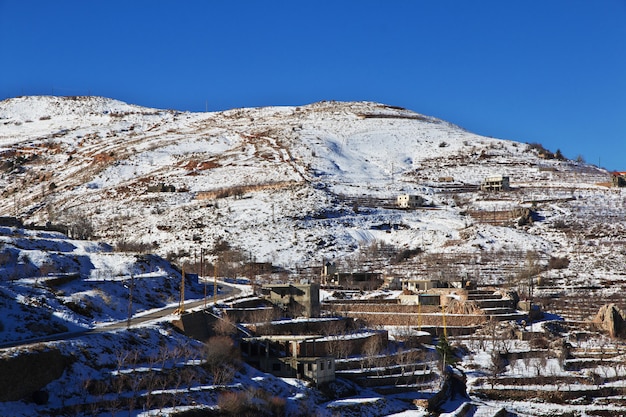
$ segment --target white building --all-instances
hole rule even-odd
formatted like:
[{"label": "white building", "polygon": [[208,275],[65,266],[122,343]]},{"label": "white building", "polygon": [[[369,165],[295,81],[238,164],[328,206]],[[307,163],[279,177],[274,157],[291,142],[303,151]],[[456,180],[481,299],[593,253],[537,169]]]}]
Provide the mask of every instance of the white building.
[{"label": "white building", "polygon": [[404,194],[397,197],[397,206],[401,208],[413,208],[420,207],[423,203],[424,200],[421,196],[415,195]]}]

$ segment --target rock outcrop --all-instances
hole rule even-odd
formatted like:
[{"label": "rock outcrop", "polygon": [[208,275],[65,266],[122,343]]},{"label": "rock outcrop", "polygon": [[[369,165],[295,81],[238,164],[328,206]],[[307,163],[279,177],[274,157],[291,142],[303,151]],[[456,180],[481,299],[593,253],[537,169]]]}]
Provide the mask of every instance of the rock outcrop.
[{"label": "rock outcrop", "polygon": [[626,325],[625,314],[614,303],[604,305],[600,308],[593,321],[597,325],[603,330],[607,332],[612,338],[626,336]]}]

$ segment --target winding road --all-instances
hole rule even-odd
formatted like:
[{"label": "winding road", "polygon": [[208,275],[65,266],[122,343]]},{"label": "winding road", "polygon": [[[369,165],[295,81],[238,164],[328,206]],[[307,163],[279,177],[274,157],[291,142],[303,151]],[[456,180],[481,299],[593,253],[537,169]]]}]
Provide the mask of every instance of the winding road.
[{"label": "winding road", "polygon": [[[139,312],[128,320],[124,320],[112,322],[88,329],[77,331],[60,333],[33,338],[0,343],[0,350],[26,346],[39,343],[75,339],[81,337],[129,328],[136,327],[142,324],[149,322],[164,320],[169,316],[177,314],[178,305],[173,306],[171,305],[158,309],[152,310],[148,313]],[[234,285],[220,281],[218,294],[215,300],[222,300],[235,297],[241,293],[241,289]],[[196,309],[205,305],[209,307],[214,305],[212,297],[206,300],[204,299],[186,301],[184,306],[186,311]]]}]

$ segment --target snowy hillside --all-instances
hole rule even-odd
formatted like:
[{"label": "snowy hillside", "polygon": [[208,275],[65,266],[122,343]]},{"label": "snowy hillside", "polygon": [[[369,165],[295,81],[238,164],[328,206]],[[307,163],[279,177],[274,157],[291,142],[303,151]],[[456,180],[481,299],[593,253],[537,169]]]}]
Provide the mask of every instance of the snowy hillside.
[{"label": "snowy hillside", "polygon": [[[81,331],[110,322],[125,320],[129,315],[177,304],[180,297],[181,274],[166,261],[154,255],[139,255],[112,251],[110,246],[84,241],[69,239],[60,233],[29,230],[18,228],[0,227],[0,303],[3,313],[0,323],[0,344],[46,336],[57,333]],[[203,288],[187,277],[186,298],[203,298]],[[132,304],[129,305],[129,291],[132,291]]]},{"label": "snowy hillside", "polygon": [[[270,263],[286,268],[320,265],[325,258],[339,260],[375,244],[404,249],[421,248],[430,253],[459,253],[478,261],[485,253],[532,251],[542,254],[542,261],[571,252],[584,253],[588,247],[605,254],[609,266],[600,266],[601,275],[625,273],[621,255],[612,249],[621,242],[624,224],[610,219],[623,219],[624,197],[622,191],[597,184],[609,181],[608,172],[583,163],[540,157],[541,147],[475,135],[447,122],[399,108],[368,102],[349,103],[322,102],[300,107],[275,107],[231,110],[217,113],[188,113],[143,108],[104,98],[21,97],[0,102],[0,141],[2,160],[0,215],[18,217],[26,223],[70,224],[80,218],[94,228],[93,238],[115,244],[122,242],[140,245],[159,255],[183,261],[191,259],[201,248],[212,248],[221,240],[249,255],[251,260]],[[529,206],[537,200],[535,222],[525,226],[495,222],[486,213],[502,214]],[[479,192],[477,187],[486,176],[509,175],[513,191],[498,194]],[[395,197],[403,193],[423,195],[429,208],[402,212],[394,207]],[[599,271],[585,260],[570,265],[592,275]]]},{"label": "snowy hillside", "polygon": [[[191,113],[145,108],[99,97],[20,97],[0,102],[0,307],[0,342],[3,366],[26,371],[17,385],[8,372],[0,373],[1,415],[32,415],[38,410],[52,414],[98,415],[127,408],[132,415],[174,414],[182,404],[202,405],[217,415],[244,398],[256,407],[276,406],[278,415],[392,415],[427,415],[412,401],[432,396],[431,381],[402,392],[384,395],[341,379],[327,392],[312,389],[294,378],[277,378],[240,363],[231,340],[221,347],[233,366],[233,375],[223,375],[222,364],[205,364],[215,343],[202,344],[182,336],[170,323],[182,316],[174,313],[183,287],[188,301],[207,304],[207,286],[190,273],[182,286],[182,270],[215,277],[293,281],[318,276],[322,262],[334,261],[339,271],[375,271],[388,278],[469,279],[486,293],[515,291],[524,302],[547,311],[541,322],[493,319],[497,307],[485,307],[492,319],[470,336],[452,336],[470,393],[481,398],[473,402],[477,415],[501,415],[505,407],[522,415],[567,415],[575,409],[586,415],[604,415],[606,401],[615,402],[612,409],[622,411],[624,365],[620,339],[610,339],[590,323],[600,307],[608,302],[626,307],[625,188],[610,187],[610,173],[594,166],[569,160],[540,146],[478,136],[450,123],[400,108],[374,103],[321,102],[304,106],[237,109],[215,113]],[[394,337],[415,332],[400,313],[385,313],[372,303],[373,314],[398,316],[385,353],[396,362],[406,346]],[[421,343],[420,371],[437,374],[436,347]],[[479,186],[486,177],[510,178],[510,190],[484,192]],[[358,310],[379,298],[398,297],[400,292],[383,289],[359,295]],[[253,286],[222,283],[217,296],[250,295]],[[395,199],[402,194],[420,195],[424,205],[409,209],[399,209]],[[444,330],[456,316],[465,315],[441,309]],[[347,295],[324,290],[321,298],[337,301]],[[398,305],[396,309],[414,317],[413,305]],[[451,415],[464,401],[448,402]],[[35,398],[42,386],[51,397]],[[356,358],[343,358],[341,365],[347,368]],[[149,322],[154,311],[165,321]]]}]

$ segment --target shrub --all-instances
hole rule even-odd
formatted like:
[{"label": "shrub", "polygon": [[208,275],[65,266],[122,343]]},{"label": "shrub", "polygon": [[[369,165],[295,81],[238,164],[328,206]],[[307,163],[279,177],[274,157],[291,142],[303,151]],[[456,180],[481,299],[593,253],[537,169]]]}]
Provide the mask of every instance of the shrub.
[{"label": "shrub", "polygon": [[227,336],[235,334],[237,332],[237,328],[235,322],[228,317],[226,314],[225,316],[217,320],[213,326],[215,333],[221,336]]},{"label": "shrub", "polygon": [[257,416],[262,415],[277,416],[281,416],[285,415],[285,401],[283,398],[271,396],[267,391],[260,389],[251,389],[247,391],[231,392],[225,392],[219,395],[217,402],[222,415],[231,416]]},{"label": "shrub", "polygon": [[564,269],[568,267],[570,262],[568,258],[566,257],[551,257],[548,263],[548,268],[551,269]]},{"label": "shrub", "polygon": [[240,361],[239,350],[235,347],[232,338],[225,336],[215,336],[208,340],[204,350],[205,362],[203,366],[213,374],[214,384],[219,384],[231,381],[233,379],[236,372],[240,367]]},{"label": "shrub", "polygon": [[529,343],[531,348],[534,349],[547,349],[549,346],[549,342],[547,338],[543,336],[538,336],[540,337],[535,337],[531,339]]},{"label": "shrub", "polygon": [[225,392],[220,394],[217,402],[220,409],[224,414],[229,415],[243,415],[247,411],[250,406],[249,401],[247,397],[245,392]]},{"label": "shrub", "polygon": [[403,250],[396,255],[395,258],[395,262],[398,263],[405,261],[421,253],[422,252],[421,248],[415,248],[413,249],[407,249]]},{"label": "shrub", "polygon": [[68,226],[68,231],[71,238],[76,239],[82,240],[86,240],[90,239],[93,235],[94,229],[93,225],[90,219],[85,215],[81,213],[75,213],[70,219],[70,223]]},{"label": "shrub", "polygon": [[549,153],[541,144],[537,143],[531,143],[527,144],[527,150],[532,151],[530,150],[534,150],[536,151],[540,154],[544,154]]},{"label": "shrub", "polygon": [[125,252],[142,253],[146,253],[151,251],[152,245],[147,243],[140,242],[134,241],[128,241],[124,239],[117,242],[114,249],[118,252]]}]

